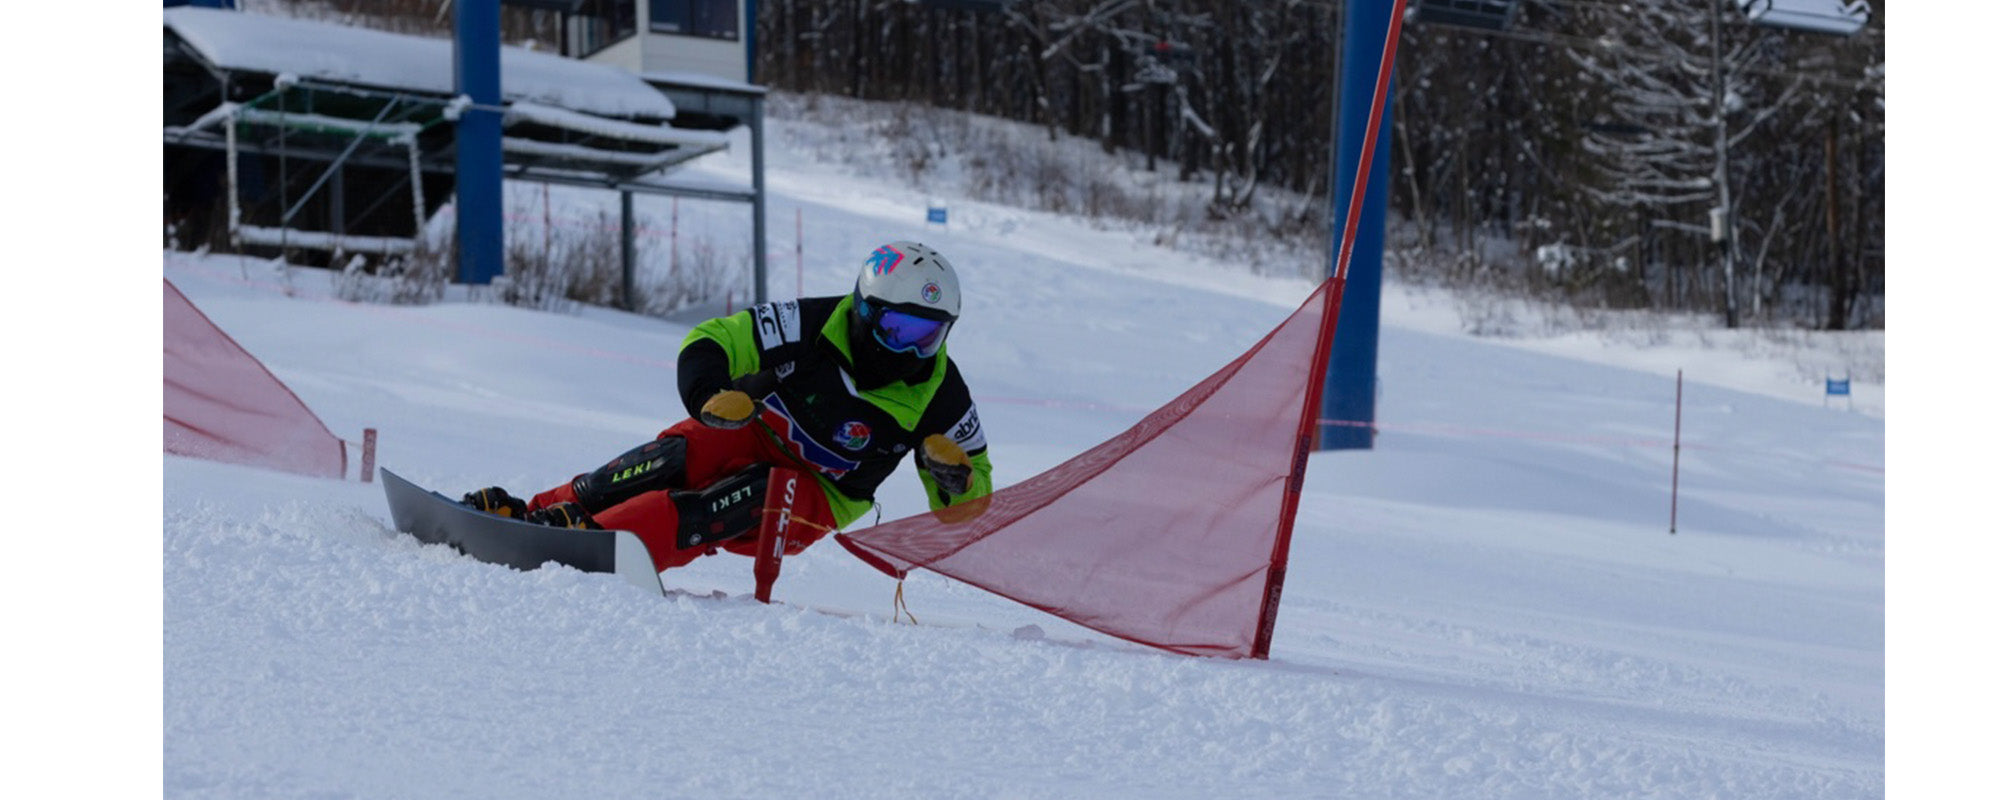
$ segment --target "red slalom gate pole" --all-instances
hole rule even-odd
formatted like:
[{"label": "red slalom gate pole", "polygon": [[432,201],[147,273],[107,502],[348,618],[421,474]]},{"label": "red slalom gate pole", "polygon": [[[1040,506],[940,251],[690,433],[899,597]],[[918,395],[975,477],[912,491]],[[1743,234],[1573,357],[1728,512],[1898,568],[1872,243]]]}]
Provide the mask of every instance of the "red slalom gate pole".
[{"label": "red slalom gate pole", "polygon": [[758,601],[768,604],[771,600],[771,592],[780,572],[782,559],[786,548],[790,524],[798,494],[801,475],[798,471],[784,468],[773,468],[770,473],[767,482],[765,507],[761,519],[758,544],[753,572],[756,581],[755,596]]},{"label": "red slalom gate pole", "polygon": [[1312,372],[1298,429],[1290,473],[1281,503],[1278,532],[1273,544],[1270,571],[1249,658],[1267,660],[1286,573],[1288,555],[1308,457],[1319,434],[1318,419],[1327,365],[1338,321],[1347,275],[1377,138],[1385,105],[1407,0],[1379,0],[1393,3],[1378,67],[1371,109],[1332,276],[1328,279],[1325,308],[1315,346]]},{"label": "red slalom gate pole", "polygon": [[1675,534],[1677,529],[1678,465],[1681,447],[1681,428],[1683,393],[1682,388],[1682,370],[1677,370],[1676,381],[1676,407],[1673,452],[1672,483],[1670,507],[1670,535]]},{"label": "red slalom gate pole", "polygon": [[361,482],[372,482],[375,470],[377,437],[377,428],[364,428],[362,447],[361,470]]}]

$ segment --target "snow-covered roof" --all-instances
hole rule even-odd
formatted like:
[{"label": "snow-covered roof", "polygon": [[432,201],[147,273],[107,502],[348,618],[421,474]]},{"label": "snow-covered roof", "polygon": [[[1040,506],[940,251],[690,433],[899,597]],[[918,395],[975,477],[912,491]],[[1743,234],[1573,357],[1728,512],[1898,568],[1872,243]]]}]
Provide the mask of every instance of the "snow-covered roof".
[{"label": "snow-covered roof", "polygon": [[716,90],[747,94],[763,95],[767,93],[767,87],[739,81],[735,81],[695,72],[683,71],[654,71],[641,74],[640,79],[650,82],[664,83],[695,88]]},{"label": "snow-covered roof", "polygon": [[607,138],[658,144],[720,148],[728,146],[728,137],[725,133],[703,130],[687,130],[664,126],[639,124],[578,113],[566,109],[523,100],[512,103],[505,113],[505,122],[510,125],[518,121],[526,121]]},{"label": "snow-covered roof", "polygon": [[[206,60],[225,69],[296,75],[303,78],[443,95],[455,95],[452,41],[250,13],[185,6],[164,9],[164,24]],[[501,47],[501,93],[506,102],[528,101],[600,115],[632,118],[671,119],[676,112],[670,100],[639,77],[621,69],[508,46]]]}]

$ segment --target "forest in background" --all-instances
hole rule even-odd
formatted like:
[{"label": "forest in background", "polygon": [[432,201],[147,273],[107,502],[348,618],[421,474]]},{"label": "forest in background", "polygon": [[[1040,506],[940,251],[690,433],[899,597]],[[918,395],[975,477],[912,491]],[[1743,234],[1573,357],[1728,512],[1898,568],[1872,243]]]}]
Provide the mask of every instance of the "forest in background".
[{"label": "forest in background", "polygon": [[[1711,240],[1724,184],[1733,209],[1737,316],[1744,322],[1843,329],[1884,325],[1885,38],[1880,2],[1865,30],[1847,38],[1753,25],[1729,0],[1521,0],[1511,28],[1499,32],[1408,22],[1400,38],[1393,103],[1391,263],[1424,279],[1509,287],[1592,305],[1727,313],[1724,246]],[[1344,3],[1309,0],[1245,3],[1216,0],[1041,0],[1005,3],[758,0],[759,81],[785,90],[915,102],[1032,122],[1144,155],[1147,165],[1212,186],[1208,214],[1242,215],[1263,186],[1326,197]],[[1270,236],[1325,236],[1324,216],[1266,222]]]},{"label": "forest in background", "polygon": [[[1729,0],[1520,0],[1506,31],[1486,31],[1407,20],[1401,36],[1394,83],[1388,269],[1407,280],[1497,289],[1585,306],[1713,313],[1728,323],[1841,329],[1885,327],[1885,27],[1880,0],[1862,32],[1846,37],[1757,26]],[[1094,140],[1173,179],[1204,186],[1208,224],[1238,224],[1263,237],[1324,242],[1344,3],[1333,0],[756,0],[757,82],[781,91],[909,103],[1007,118]],[[387,20],[386,28],[450,34],[449,0],[260,0],[245,7]],[[555,41],[555,14],[512,6],[503,12],[504,35],[513,43]],[[1280,192],[1308,202],[1259,202]],[[1726,226],[1712,217],[1725,206],[1733,211]]]}]

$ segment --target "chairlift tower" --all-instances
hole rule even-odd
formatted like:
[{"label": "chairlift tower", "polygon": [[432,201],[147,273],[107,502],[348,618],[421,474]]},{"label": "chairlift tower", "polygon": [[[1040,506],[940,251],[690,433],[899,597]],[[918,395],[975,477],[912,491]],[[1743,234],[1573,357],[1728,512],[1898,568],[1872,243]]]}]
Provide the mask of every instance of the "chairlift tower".
[{"label": "chairlift tower", "polygon": [[454,92],[471,101],[460,112],[457,120],[456,175],[457,278],[461,284],[486,285],[505,273],[502,218],[503,168],[500,69],[500,0],[457,0],[452,5],[455,35],[453,42]]},{"label": "chairlift tower", "polygon": [[[1318,450],[1373,449],[1383,258],[1393,122],[1392,103],[1385,101],[1348,267],[1347,279],[1323,388]],[[1345,5],[1340,81],[1331,161],[1334,165],[1329,223],[1334,228],[1329,263],[1337,271],[1342,227],[1346,220],[1371,113],[1374,87],[1395,3],[1391,0],[1356,0]],[[1413,0],[1414,22],[1498,31],[1509,27],[1514,17],[1517,0]]]}]

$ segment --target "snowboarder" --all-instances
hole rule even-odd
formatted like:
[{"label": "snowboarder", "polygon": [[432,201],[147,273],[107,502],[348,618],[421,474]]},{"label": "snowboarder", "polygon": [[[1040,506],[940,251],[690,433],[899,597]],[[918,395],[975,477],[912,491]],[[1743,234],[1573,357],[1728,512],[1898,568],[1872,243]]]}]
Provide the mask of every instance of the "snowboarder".
[{"label": "snowboarder", "polygon": [[815,476],[795,503],[787,556],[854,521],[874,505],[875,490],[912,450],[931,510],[949,518],[979,514],[992,487],[984,434],[969,392],[944,343],[962,308],[959,281],[948,259],[924,244],[899,240],[877,248],[866,258],[851,294],[767,303],[698,324],[686,338],[678,356],[678,388],[690,417],[593,471],[522,501],[495,486],[466,494],[462,502],[483,511],[556,526],[629,530],[645,541],[659,570],[680,566],[719,549],[753,556],[768,471],[777,465]]}]

